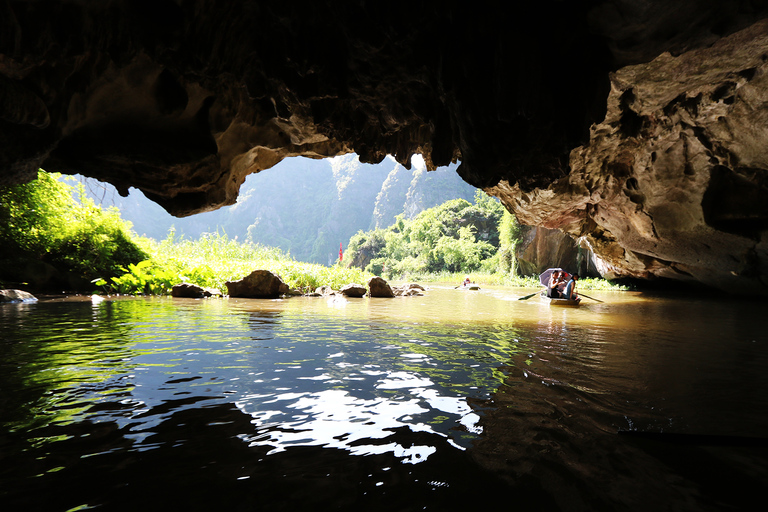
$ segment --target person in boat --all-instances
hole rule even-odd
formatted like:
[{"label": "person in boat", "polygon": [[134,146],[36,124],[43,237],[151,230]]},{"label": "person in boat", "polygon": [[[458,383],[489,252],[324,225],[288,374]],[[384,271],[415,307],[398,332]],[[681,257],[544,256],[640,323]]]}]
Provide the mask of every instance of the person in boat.
[{"label": "person in boat", "polygon": [[576,292],[576,283],[579,277],[578,274],[574,273],[566,284],[564,290],[562,294],[562,298],[573,300],[579,300],[578,294]]},{"label": "person in boat", "polygon": [[559,298],[560,294],[557,288],[560,278],[560,271],[556,270],[551,273],[547,289],[547,296],[551,298]]},{"label": "person in boat", "polygon": [[470,278],[467,276],[464,281],[463,284],[464,287],[468,287],[471,283]]},{"label": "person in boat", "polygon": [[556,285],[557,297],[555,298],[562,298],[567,282],[570,278],[570,274],[564,271],[560,271],[560,274]]}]

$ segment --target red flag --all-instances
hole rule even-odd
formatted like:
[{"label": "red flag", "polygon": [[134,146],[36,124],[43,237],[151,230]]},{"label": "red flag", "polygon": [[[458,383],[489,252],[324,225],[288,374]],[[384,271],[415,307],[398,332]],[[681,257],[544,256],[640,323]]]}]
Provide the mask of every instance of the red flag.
[{"label": "red flag", "polygon": [[342,243],[340,242],[339,256],[339,260],[341,263],[343,256],[342,247]]}]

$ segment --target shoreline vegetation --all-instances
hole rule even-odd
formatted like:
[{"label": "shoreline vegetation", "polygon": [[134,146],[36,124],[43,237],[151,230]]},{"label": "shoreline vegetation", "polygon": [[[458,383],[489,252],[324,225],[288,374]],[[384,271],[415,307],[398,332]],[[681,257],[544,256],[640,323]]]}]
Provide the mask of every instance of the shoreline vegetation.
[{"label": "shoreline vegetation", "polygon": [[[30,183],[0,189],[0,241],[7,250],[0,263],[6,272],[0,276],[0,286],[17,281],[10,272],[36,265],[55,268],[95,293],[133,295],[169,295],[173,286],[185,282],[222,291],[226,290],[225,282],[238,280],[256,270],[267,270],[279,276],[292,289],[307,293],[325,285],[337,290],[347,284],[355,283],[363,285],[376,274],[390,281],[430,283],[461,283],[467,275],[477,285],[541,288],[537,278],[516,276],[512,258],[514,243],[514,219],[492,200],[478,195],[475,206],[463,200],[454,200],[424,212],[411,221],[399,217],[396,225],[373,234],[394,242],[377,247],[377,257],[363,269],[350,264],[371,236],[361,233],[351,240],[343,261],[330,266],[297,261],[279,249],[229,238],[226,233],[208,233],[195,240],[177,237],[173,228],[161,242],[134,234],[131,223],[120,218],[119,211],[113,208],[102,209],[87,198],[82,188],[68,183],[72,179],[40,170],[38,179]],[[451,225],[450,220],[472,213],[488,229],[481,241],[470,226]],[[579,282],[580,289],[627,290],[602,279],[585,279]],[[421,265],[412,254],[428,253],[427,266]],[[396,252],[403,255],[402,264],[395,260]],[[504,231],[499,237],[499,223]]]}]

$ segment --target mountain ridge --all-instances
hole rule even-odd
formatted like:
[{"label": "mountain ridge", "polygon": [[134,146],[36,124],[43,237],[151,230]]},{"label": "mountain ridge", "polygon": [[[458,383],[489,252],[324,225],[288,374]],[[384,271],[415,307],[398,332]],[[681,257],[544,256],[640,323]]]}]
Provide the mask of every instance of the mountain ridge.
[{"label": "mountain ridge", "polygon": [[112,186],[92,179],[81,178],[87,193],[98,205],[118,207],[124,219],[130,221],[137,234],[160,240],[165,238],[172,228],[179,237],[198,238],[205,233],[223,231],[230,237],[279,248],[298,260],[329,265],[336,261],[340,241],[344,246],[355,233],[375,228],[384,228],[394,223],[396,215],[405,214],[406,218],[412,218],[422,211],[451,199],[463,198],[471,202],[476,189],[462,180],[456,173],[457,163],[428,172],[420,158],[412,159],[412,169],[408,170],[390,157],[377,164],[362,164],[354,154],[328,159],[315,160],[304,158],[286,159],[273,168],[249,176],[241,188],[236,204],[214,211],[183,218],[175,218],[133,188],[128,197],[121,197]]}]

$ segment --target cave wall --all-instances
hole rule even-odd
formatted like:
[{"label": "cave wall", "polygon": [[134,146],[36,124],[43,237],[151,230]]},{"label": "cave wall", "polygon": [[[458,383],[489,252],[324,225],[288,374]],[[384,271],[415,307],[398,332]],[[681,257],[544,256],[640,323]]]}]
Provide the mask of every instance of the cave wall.
[{"label": "cave wall", "polygon": [[761,296],[768,282],[768,57],[768,21],[764,21],[704,49],[691,51],[675,57],[666,52],[647,64],[624,67],[613,75],[606,119],[593,127],[589,143],[571,151],[571,174],[544,188],[525,193],[519,186],[502,182],[491,190],[515,211],[522,222],[563,230],[593,249],[603,259],[602,273],[609,277],[668,278],[709,283],[724,290],[738,290]]},{"label": "cave wall", "polygon": [[29,181],[38,169],[81,174],[112,183],[124,195],[134,186],[174,215],[185,216],[234,203],[244,178],[291,156],[318,158],[356,152],[363,162],[376,163],[389,154],[408,167],[411,154],[421,153],[430,169],[461,160],[458,172],[467,182],[497,196],[525,222],[567,232],[595,250],[609,275],[699,280],[726,288],[765,294],[765,197],[763,24],[768,4],[743,0],[608,0],[516,2],[512,11],[493,2],[426,1],[397,5],[380,2],[314,2],[195,0],[0,0],[0,185]]},{"label": "cave wall", "polygon": [[521,230],[521,239],[515,247],[516,270],[519,275],[537,277],[548,268],[561,268],[573,273],[579,274],[581,278],[590,277],[596,278],[601,276],[599,269],[603,267],[603,262],[594,256],[591,250],[578,246],[575,240],[569,235],[560,230],[522,225]]}]

